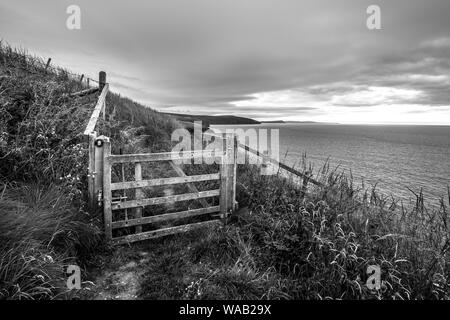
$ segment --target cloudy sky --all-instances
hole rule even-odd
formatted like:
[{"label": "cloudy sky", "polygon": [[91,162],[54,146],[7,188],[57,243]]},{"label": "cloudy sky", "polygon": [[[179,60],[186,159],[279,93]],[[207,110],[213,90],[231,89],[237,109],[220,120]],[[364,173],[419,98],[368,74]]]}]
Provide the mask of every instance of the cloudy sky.
[{"label": "cloudy sky", "polygon": [[[111,89],[161,111],[206,114],[230,114],[260,119],[308,120],[347,123],[409,123],[450,124],[450,0],[398,0],[394,1],[372,0],[269,0],[178,0],[125,1],[93,0],[0,0],[0,38],[13,45],[25,48],[31,53],[52,58],[54,63],[93,77],[101,70],[106,70]],[[370,30],[366,27],[367,7],[376,3],[381,9],[382,30]],[[68,5],[78,5],[81,10],[81,30],[69,30],[66,26]]]}]

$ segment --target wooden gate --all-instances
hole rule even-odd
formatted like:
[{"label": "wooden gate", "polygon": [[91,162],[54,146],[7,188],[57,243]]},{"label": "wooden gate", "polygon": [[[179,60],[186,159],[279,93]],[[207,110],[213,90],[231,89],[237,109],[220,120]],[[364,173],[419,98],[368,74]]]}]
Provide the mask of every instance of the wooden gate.
[{"label": "wooden gate", "polygon": [[[223,150],[219,154],[211,150],[204,151],[174,152],[114,155],[111,154],[111,143],[107,137],[100,137],[101,143],[96,143],[103,148],[103,200],[104,222],[106,238],[116,244],[122,244],[187,231],[204,226],[226,221],[227,216],[235,209],[236,163],[236,155],[237,141],[234,136],[226,135],[223,139]],[[175,165],[173,160],[191,160],[195,158],[208,158],[220,159],[219,172],[199,175],[185,175],[180,166]],[[168,161],[179,176],[142,180],[142,166],[147,163]],[[190,209],[171,213],[153,214],[150,209],[150,214],[143,215],[145,208],[149,206],[172,204],[176,202],[196,200],[202,204],[202,208]],[[187,184],[191,192],[167,196],[146,198],[142,188],[177,185]],[[126,164],[134,166],[134,181],[112,182],[112,170],[114,165],[121,165],[124,173],[123,167]],[[159,223],[200,216],[204,219],[200,222],[193,222],[180,225],[160,228],[153,226]],[[193,183],[203,181],[218,181],[219,188],[199,192]],[[128,190],[134,190],[134,197],[130,201],[128,196],[117,196],[117,192],[123,194]],[[204,199],[214,197],[218,198],[218,205],[209,205]],[[125,235],[115,233],[116,228],[125,231]],[[114,211],[125,212],[121,215],[115,215]],[[143,232],[143,226],[148,230]],[[132,218],[128,218],[131,211]],[[116,196],[112,195],[116,191]]]},{"label": "wooden gate", "polygon": [[[236,165],[238,148],[251,153],[262,159],[264,163],[271,163],[275,166],[303,179],[303,194],[309,182],[322,188],[322,183],[313,179],[308,172],[302,173],[245,145],[238,142],[236,136],[229,134],[214,137],[221,139],[223,148],[218,155],[217,150],[203,150],[178,153],[169,152],[161,153],[135,154],[115,155],[111,154],[111,140],[107,137],[98,135],[96,128],[99,117],[103,112],[103,120],[106,120],[106,98],[109,88],[106,78],[106,73],[102,71],[99,75],[99,88],[90,88],[72,95],[82,95],[100,93],[97,103],[87,125],[84,135],[88,138],[89,150],[88,184],[89,206],[93,212],[103,206],[103,213],[106,238],[117,244],[127,243],[191,230],[203,226],[226,221],[227,216],[236,209]],[[219,172],[196,175],[186,175],[180,166],[174,164],[173,159],[177,160],[212,157],[220,159]],[[143,179],[142,164],[167,161],[178,176],[174,177]],[[186,184],[191,192],[182,194],[151,197],[146,197],[145,188],[164,186],[182,185]],[[149,206],[172,204],[177,202],[198,200],[202,207],[172,212],[149,212]],[[218,181],[218,187],[213,189],[200,191],[195,187],[194,182]],[[123,181],[117,182],[112,181],[113,165],[122,165],[122,173]],[[125,181],[124,165],[133,165],[133,181]],[[191,218],[187,223],[173,226],[161,227],[157,224]],[[208,203],[205,198],[216,198],[218,203],[214,205]],[[124,210],[124,215],[117,215],[113,213]],[[204,218],[199,223],[191,219]],[[133,196],[125,195],[131,192]]]}]

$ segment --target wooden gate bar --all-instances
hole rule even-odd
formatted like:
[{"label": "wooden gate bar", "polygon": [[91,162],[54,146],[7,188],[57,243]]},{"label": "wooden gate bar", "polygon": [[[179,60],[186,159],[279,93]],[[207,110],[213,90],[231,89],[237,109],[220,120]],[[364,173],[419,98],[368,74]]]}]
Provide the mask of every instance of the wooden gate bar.
[{"label": "wooden gate bar", "polygon": [[114,229],[132,226],[152,223],[170,220],[197,216],[212,213],[218,212],[220,210],[219,206],[211,206],[211,207],[195,209],[165,214],[145,217],[127,220],[116,221],[112,223],[112,228]]},{"label": "wooden gate bar", "polygon": [[161,178],[149,180],[138,180],[136,177],[136,181],[132,181],[113,183],[111,185],[111,190],[115,190],[128,189],[148,187],[156,186],[177,184],[195,182],[215,180],[220,180],[220,173],[215,173],[213,174],[209,174],[188,176],[178,177],[165,178]]},{"label": "wooden gate bar", "polygon": [[146,206],[153,205],[162,204],[174,202],[191,200],[195,200],[200,198],[204,198],[218,196],[220,195],[220,190],[219,189],[215,190],[202,191],[197,193],[189,193],[177,195],[162,197],[151,198],[147,199],[126,201],[117,203],[113,203],[111,207],[113,211],[114,210],[118,210],[128,208],[133,208]]},{"label": "wooden gate bar", "polygon": [[215,150],[203,150],[201,151],[194,151],[172,152],[155,153],[141,154],[135,154],[115,155],[111,155],[109,161],[110,159],[111,164],[119,163],[138,162],[168,161],[183,160],[202,157],[220,157],[224,154],[215,154]]},{"label": "wooden gate bar", "polygon": [[[169,163],[176,173],[181,177],[185,177],[187,176],[179,165],[176,164],[171,161]],[[192,192],[199,192],[199,191],[195,185],[196,184],[191,183],[187,183],[187,185],[188,189]],[[200,202],[205,208],[209,206],[209,205],[208,201],[204,198],[199,199]]]},{"label": "wooden gate bar", "polygon": [[137,234],[129,235],[112,239],[114,244],[124,244],[132,242],[155,238],[172,234],[181,233],[187,232],[191,230],[197,229],[202,227],[215,225],[221,222],[218,220],[210,220],[208,221],[195,223],[191,224],[183,225],[172,227],[156,230],[141,233]]}]

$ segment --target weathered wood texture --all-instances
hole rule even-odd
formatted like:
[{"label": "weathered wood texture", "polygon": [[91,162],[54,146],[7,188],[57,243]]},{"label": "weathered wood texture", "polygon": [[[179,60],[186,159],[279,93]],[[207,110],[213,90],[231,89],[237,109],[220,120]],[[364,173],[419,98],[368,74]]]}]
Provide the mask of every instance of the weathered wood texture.
[{"label": "weathered wood texture", "polygon": [[88,202],[90,210],[95,211],[96,208],[95,189],[95,141],[98,135],[94,132],[88,136],[88,151],[89,155],[88,164]]},{"label": "weathered wood texture", "polygon": [[183,211],[152,216],[138,218],[126,220],[116,221],[112,223],[113,229],[126,227],[146,224],[165,221],[169,220],[178,219],[197,216],[212,213],[218,212],[220,210],[219,206],[208,207],[204,208],[194,209]]},{"label": "weathered wood texture", "polygon": [[94,141],[94,146],[95,150],[94,155],[94,197],[97,198],[102,194],[104,182],[103,184],[103,174],[104,154],[103,156],[104,150],[104,142],[109,140],[109,138],[102,136],[98,136]]},{"label": "weathered wood texture", "polygon": [[169,196],[163,197],[159,197],[146,199],[125,201],[118,203],[112,203],[112,210],[116,210],[128,208],[133,208],[153,205],[162,204],[180,201],[196,200],[197,199],[218,196],[220,195],[220,190],[213,190],[203,191],[195,193],[189,193]]},{"label": "weathered wood texture", "polygon": [[[194,151],[172,152],[154,153],[138,154],[134,154],[114,155],[110,156],[110,160],[112,164],[117,163],[122,163],[145,162],[165,161],[186,160],[194,158],[207,157],[214,157],[214,150],[204,150],[202,151]],[[222,154],[216,155],[215,156],[222,156]]]},{"label": "weathered wood texture", "polygon": [[156,230],[144,232],[137,234],[114,238],[113,241],[114,244],[125,244],[133,242],[140,241],[148,239],[155,238],[172,234],[181,233],[187,232],[192,230],[207,226],[217,225],[220,222],[217,220],[209,220],[209,221],[194,223],[191,224],[172,227]]},{"label": "weathered wood texture", "polygon": [[[181,177],[185,177],[187,176],[179,165],[176,164],[171,161],[169,163],[176,173]],[[193,192],[199,192],[199,191],[193,183],[189,182],[188,181],[187,185],[190,191]],[[209,204],[205,198],[202,198],[198,200],[200,201],[200,202],[205,208],[209,206]],[[218,176],[220,179],[220,174]]]},{"label": "weathered wood texture", "polygon": [[[196,182],[202,181],[219,180],[221,175],[218,173],[213,174],[209,174],[188,176],[165,178],[161,178],[149,180],[141,180],[123,182],[113,183],[111,185],[111,190],[116,190],[149,187],[167,185]],[[197,190],[192,192],[199,192]]]},{"label": "weathered wood texture", "polygon": [[104,108],[105,102],[106,97],[108,92],[109,86],[108,84],[105,84],[102,90],[96,105],[87,125],[84,134],[88,135],[94,131],[99,117],[102,110]]},{"label": "weathered wood texture", "polygon": [[106,237],[107,241],[112,239],[112,214],[111,201],[112,195],[110,187],[111,185],[111,165],[109,162],[109,156],[111,153],[111,145],[109,139],[110,138],[106,138],[103,143],[103,153],[104,157],[103,164],[103,197],[104,219],[104,224]]},{"label": "weathered wood texture", "polygon": [[[142,182],[142,170],[141,163],[135,163],[135,182],[138,183]],[[135,196],[136,200],[142,200],[144,196],[142,191],[140,188],[136,188],[135,191]],[[137,207],[135,213],[135,218],[139,220],[142,216],[142,209],[141,207]],[[142,232],[142,226],[136,226],[135,232],[138,233]]]},{"label": "weathered wood texture", "polygon": [[106,72],[102,71],[100,71],[99,74],[99,89],[102,90],[103,90],[103,89],[106,84]]},{"label": "weathered wood texture", "polygon": [[236,206],[235,197],[235,183],[236,161],[236,143],[235,136],[230,134],[226,134],[224,139],[223,148],[224,155],[222,158],[221,168],[220,199],[220,210],[221,216],[226,222],[225,218],[234,210]]},{"label": "weathered wood texture", "polygon": [[93,94],[99,92],[99,88],[91,88],[70,94],[70,97],[82,97],[84,96]]}]

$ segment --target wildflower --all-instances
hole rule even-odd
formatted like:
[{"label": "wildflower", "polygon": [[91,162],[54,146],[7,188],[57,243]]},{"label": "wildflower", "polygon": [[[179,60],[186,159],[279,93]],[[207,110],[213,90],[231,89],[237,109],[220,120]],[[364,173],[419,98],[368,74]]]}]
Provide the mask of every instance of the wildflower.
[{"label": "wildflower", "polygon": [[44,261],[48,263],[52,263],[54,262],[53,258],[49,255],[44,255]]},{"label": "wildflower", "polygon": [[43,275],[35,275],[35,278],[40,279],[38,280],[44,281],[45,280]]}]

